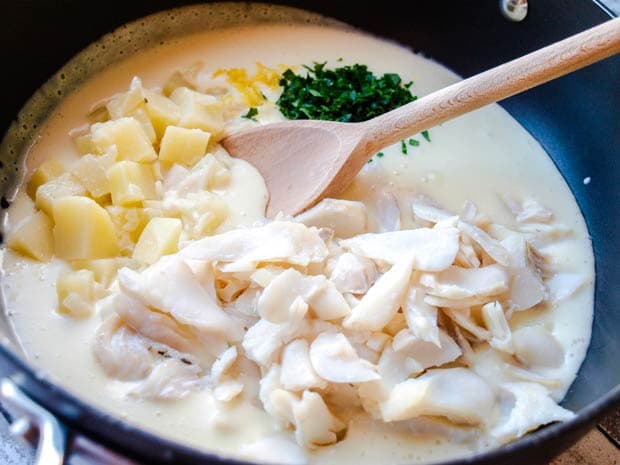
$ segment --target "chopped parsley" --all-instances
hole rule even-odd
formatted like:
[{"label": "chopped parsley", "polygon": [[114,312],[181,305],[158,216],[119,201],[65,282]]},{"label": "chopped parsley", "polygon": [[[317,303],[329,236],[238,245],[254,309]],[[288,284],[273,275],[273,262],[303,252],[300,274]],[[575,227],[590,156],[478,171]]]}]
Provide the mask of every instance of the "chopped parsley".
[{"label": "chopped parsley", "polygon": [[421,134],[427,142],[429,142],[431,141],[429,133],[426,129],[425,131],[422,131]]},{"label": "chopped parsley", "polygon": [[375,155],[379,158],[381,158],[385,155],[384,154],[383,152],[379,152]]},{"label": "chopped parsley", "polygon": [[407,146],[404,140],[401,140],[401,152],[406,155],[408,153]]},{"label": "chopped parsley", "polygon": [[387,73],[380,77],[375,76],[365,65],[358,64],[331,69],[326,69],[326,63],[314,63],[314,67],[304,66],[307,72],[305,76],[296,74],[290,68],[284,72],[280,81],[283,91],[277,102],[278,106],[285,117],[292,120],[307,119],[327,120],[343,122],[359,122],[373,118],[412,101],[418,98],[410,92],[411,82],[403,84],[401,77],[394,73]]},{"label": "chopped parsley", "polygon": [[258,114],[258,109],[255,107],[251,107],[246,114],[241,117],[248,119],[249,119],[253,121],[257,121],[256,117]]},{"label": "chopped parsley", "polygon": [[416,147],[420,145],[420,142],[418,140],[411,138],[408,141],[409,145]]}]

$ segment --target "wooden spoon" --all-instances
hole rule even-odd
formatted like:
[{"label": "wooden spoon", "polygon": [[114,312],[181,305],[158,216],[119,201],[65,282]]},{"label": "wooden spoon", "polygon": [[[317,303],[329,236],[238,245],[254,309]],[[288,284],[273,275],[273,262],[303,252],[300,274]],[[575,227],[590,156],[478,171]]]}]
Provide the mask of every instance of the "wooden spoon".
[{"label": "wooden spoon", "polygon": [[324,198],[338,195],[349,185],[362,167],[380,149],[455,117],[511,96],[620,52],[620,18],[616,18],[539,50],[439,90],[401,107],[367,121],[358,123],[341,123],[328,121],[300,120],[269,124],[234,134],[224,139],[222,144],[232,156],[241,158],[253,164],[264,177],[270,194],[267,216],[272,218],[280,211],[293,215],[301,212]]}]

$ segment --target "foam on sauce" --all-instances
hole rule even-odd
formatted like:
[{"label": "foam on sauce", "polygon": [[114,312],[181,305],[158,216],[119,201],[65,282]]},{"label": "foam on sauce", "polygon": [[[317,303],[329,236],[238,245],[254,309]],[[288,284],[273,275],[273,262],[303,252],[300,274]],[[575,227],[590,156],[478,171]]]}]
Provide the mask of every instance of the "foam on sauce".
[{"label": "foam on sauce", "polygon": [[[420,147],[409,147],[408,154],[403,155],[399,144],[384,150],[384,157],[373,159],[343,197],[365,201],[377,187],[378,174],[391,186],[432,197],[449,210],[459,212],[468,199],[495,222],[510,226],[516,222],[502,202],[499,194],[507,194],[517,198],[532,197],[552,211],[557,222],[572,228],[573,234],[554,245],[553,253],[563,270],[583,274],[588,283],[568,299],[546,311],[531,310],[515,315],[511,321],[512,328],[542,322],[565,350],[565,363],[552,374],[560,381],[552,396],[560,401],[573,380],[584,357],[589,342],[592,318],[594,270],[592,251],[585,223],[567,185],[543,149],[515,120],[495,104],[431,129],[431,144],[421,139]],[[55,276],[68,265],[55,261],[47,265],[31,262],[5,249],[3,266],[5,273],[3,284],[8,312],[20,341],[32,363],[50,372],[54,379],[78,396],[142,428],[201,449],[239,456],[239,446],[267,436],[289,435],[279,431],[261,407],[245,400],[227,405],[216,402],[208,392],[195,393],[182,400],[164,403],[125,397],[119,383],[106,377],[92,354],[91,343],[101,319],[74,320],[56,314]],[[48,120],[26,159],[26,171],[30,171],[51,156],[69,161],[78,157],[67,132],[85,123],[85,117],[92,103],[126,90],[133,75],[141,76],[145,87],[161,86],[174,69],[187,68],[200,59],[213,68],[238,67],[252,68],[257,60],[268,66],[328,61],[332,66],[365,62],[375,74],[395,72],[414,83],[412,91],[420,97],[456,81],[459,77],[442,66],[397,45],[361,33],[310,26],[279,26],[248,27],[211,32],[181,39],[142,53],[103,72],[67,98]],[[413,435],[408,425],[371,423],[362,417],[350,425],[346,439],[333,446],[320,448],[307,453],[310,464],[350,464],[431,462],[472,453],[485,445],[448,439],[431,431]],[[259,174],[244,163],[236,160],[233,170],[234,195],[229,196],[231,210],[242,212],[226,224],[225,229],[259,220],[263,214],[265,189]],[[21,192],[9,212],[9,226],[34,210],[32,202]],[[305,459],[283,451],[246,451],[256,459],[297,462]],[[248,385],[244,396],[249,397],[253,388]]]}]

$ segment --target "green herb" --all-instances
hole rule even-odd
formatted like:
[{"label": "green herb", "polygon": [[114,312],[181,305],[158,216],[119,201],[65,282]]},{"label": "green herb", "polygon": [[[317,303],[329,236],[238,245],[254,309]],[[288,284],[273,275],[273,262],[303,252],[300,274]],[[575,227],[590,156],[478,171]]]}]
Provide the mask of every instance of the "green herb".
[{"label": "green herb", "polygon": [[429,142],[431,141],[429,133],[426,129],[425,131],[422,131],[421,134],[427,142]]},{"label": "green herb", "polygon": [[402,153],[406,155],[408,153],[406,144],[404,140],[401,140],[401,149]]},{"label": "green herb", "polygon": [[403,84],[399,74],[389,73],[377,78],[365,65],[358,64],[332,69],[325,69],[326,63],[314,63],[314,67],[304,66],[307,72],[306,76],[298,75],[288,68],[280,81],[283,91],[277,103],[283,115],[289,119],[313,119],[346,122],[357,122],[367,120],[417,99],[409,90],[412,83]]},{"label": "green herb", "polygon": [[420,145],[420,142],[418,140],[411,138],[410,138],[408,142],[409,142],[409,145],[416,147]]},{"label": "green herb", "polygon": [[370,158],[367,163],[371,163],[373,160],[374,159]]},{"label": "green herb", "polygon": [[246,114],[241,117],[249,119],[257,122],[256,116],[258,115],[258,109],[255,107],[251,107]]},{"label": "green herb", "polygon": [[383,152],[379,152],[375,155],[379,158],[381,158],[385,155],[384,154]]}]

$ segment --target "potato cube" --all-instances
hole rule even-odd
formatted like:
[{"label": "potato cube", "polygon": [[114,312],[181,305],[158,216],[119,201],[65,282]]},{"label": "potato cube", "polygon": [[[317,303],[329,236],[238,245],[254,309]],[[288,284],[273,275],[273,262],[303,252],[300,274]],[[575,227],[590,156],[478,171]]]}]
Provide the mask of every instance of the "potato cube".
[{"label": "potato cube", "polygon": [[229,184],[231,177],[231,171],[217,156],[211,155],[207,155],[203,160],[204,162],[209,164],[210,169],[208,179],[208,189],[214,189],[221,188]]},{"label": "potato cube", "polygon": [[33,214],[23,219],[15,226],[7,240],[8,247],[20,253],[40,261],[49,261],[53,255],[53,238],[52,229],[53,225],[51,220],[44,212],[38,211]]},{"label": "potato cube", "polygon": [[214,233],[217,228],[223,223],[228,215],[228,208],[226,202],[218,196],[208,192],[205,191],[196,193],[189,193],[181,201],[176,203],[173,208],[167,208],[167,213],[177,216],[181,216],[184,224],[184,231],[187,237],[191,239],[198,239]]},{"label": "potato cube", "polygon": [[143,231],[133,251],[133,258],[143,263],[152,264],[156,262],[161,256],[177,252],[178,248],[178,242],[182,229],[182,221],[177,218],[152,218]]},{"label": "potato cube", "polygon": [[101,258],[103,259],[87,260],[76,260],[71,263],[72,268],[76,270],[90,270],[93,274],[93,279],[105,287],[108,287],[115,277],[119,267],[119,263],[117,258]]},{"label": "potato cube", "polygon": [[89,124],[102,123],[110,120],[111,118],[107,109],[104,102],[97,102],[93,107],[92,106],[86,116]]},{"label": "potato cube", "polygon": [[203,200],[199,202],[197,206],[198,210],[199,218],[196,224],[195,232],[197,237],[213,234],[218,227],[224,222],[228,215],[228,207],[226,202],[216,195],[212,195],[208,197],[203,196]]},{"label": "potato cube", "polygon": [[187,128],[195,128],[202,129],[212,134],[214,138],[219,139],[223,131],[224,124],[223,111],[223,105],[217,98],[211,95],[202,94],[184,87],[179,87],[172,93],[171,98],[180,108],[180,119],[178,125]]},{"label": "potato cube", "polygon": [[34,201],[38,187],[45,183],[62,175],[66,171],[64,165],[56,159],[49,159],[51,160],[44,161],[33,173],[27,185],[27,193]]},{"label": "potato cube", "polygon": [[77,271],[69,271],[59,276],[56,285],[58,300],[58,312],[62,314],[78,318],[88,317],[94,312],[95,288],[94,273],[89,270],[79,270]]},{"label": "potato cube", "polygon": [[66,173],[56,178],[54,178],[38,187],[35,197],[35,206],[46,213],[53,218],[53,203],[58,199],[68,196],[75,196],[86,195],[86,190],[71,173]]},{"label": "potato cube", "polygon": [[[192,80],[187,71],[182,72],[177,70],[169,77],[163,88],[163,94],[166,96],[170,96],[177,88],[181,87],[185,87],[193,89],[195,88],[195,84]],[[201,65],[201,62],[200,62],[195,65]]]},{"label": "potato cube", "polygon": [[140,203],[144,200],[156,199],[155,182],[152,167],[149,165],[128,161],[122,161],[114,164],[107,172],[107,177],[109,181],[112,198],[112,203],[115,205],[125,206]]},{"label": "potato cube", "polygon": [[200,129],[190,129],[173,126],[169,126],[166,130],[161,142],[159,157],[160,163],[172,164],[176,163],[188,167],[192,166],[205,155],[211,134]]},{"label": "potato cube", "polygon": [[128,233],[128,237],[133,249],[133,245],[138,239],[142,231],[150,219],[152,217],[147,214],[147,209],[135,207],[121,207],[112,205],[106,207],[106,209],[110,215],[117,231],[117,235],[121,235],[124,233]]},{"label": "potato cube", "polygon": [[107,103],[106,107],[111,119],[116,120],[125,117],[133,117],[139,122],[146,135],[151,143],[155,142],[157,138],[153,125],[145,109],[145,105],[147,101],[145,92],[140,79],[134,76],[130,89],[127,93],[118,94]]},{"label": "potato cube", "polygon": [[156,181],[163,181],[164,177],[162,173],[161,163],[158,161],[156,161],[150,164],[150,165],[152,169],[152,173]]},{"label": "potato cube", "polygon": [[178,105],[168,98],[152,91],[145,90],[146,100],[145,108],[148,115],[154,128],[158,138],[163,137],[165,131],[168,126],[177,124],[180,119],[180,109]]},{"label": "potato cube", "polygon": [[133,253],[134,246],[147,223],[150,218],[146,216],[142,208],[126,208],[112,205],[105,207],[113,222],[116,232],[121,255],[129,256]]},{"label": "potato cube", "polygon": [[134,111],[131,115],[134,118],[139,122],[144,132],[152,145],[154,143],[157,141],[157,135],[153,125],[149,117],[144,108],[140,107]]},{"label": "potato cube", "polygon": [[139,78],[133,78],[129,91],[117,95],[107,102],[106,107],[111,119],[115,120],[124,117],[132,115],[138,108],[144,104],[145,94],[141,82]]},{"label": "potato cube", "polygon": [[94,124],[91,128],[93,142],[99,153],[108,153],[116,149],[116,157],[120,160],[127,160],[139,162],[146,162],[155,160],[157,156],[148,138],[139,122],[133,118],[120,118],[120,119]]},{"label": "potato cube", "polygon": [[164,212],[163,201],[143,201],[143,207],[142,212],[144,217],[147,221],[154,218],[165,216]]},{"label": "potato cube", "polygon": [[67,260],[104,258],[116,256],[119,252],[119,247],[113,223],[107,211],[93,200],[87,197],[77,196],[67,196],[54,201],[53,208],[53,216],[55,224],[53,231],[56,255]]},{"label": "potato cube", "polygon": [[96,148],[93,143],[92,137],[90,133],[86,134],[77,135],[73,137],[73,141],[79,155],[91,154],[97,152]]},{"label": "potato cube", "polygon": [[101,284],[104,288],[108,288],[116,278],[117,274],[119,268],[127,266],[131,267],[133,269],[137,268],[137,262],[130,258],[124,257],[116,257],[114,258],[106,258],[90,260],[76,260],[71,262],[71,265],[74,270],[79,270],[84,269],[92,271],[94,279],[97,283]]},{"label": "potato cube", "polygon": [[88,154],[79,159],[73,167],[72,173],[87,190],[92,197],[96,199],[110,193],[110,185],[107,176],[107,171],[114,163],[114,157],[111,155],[96,155]]}]

